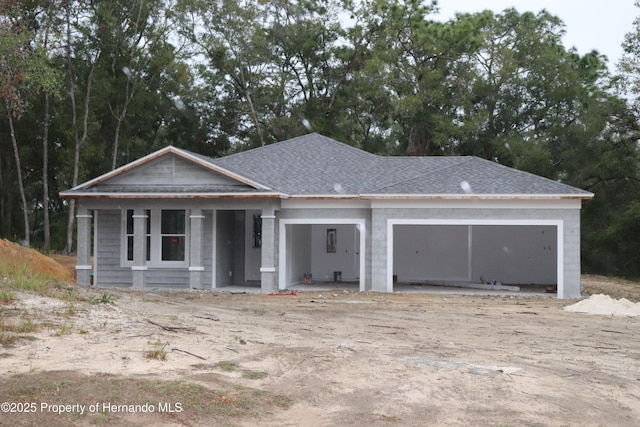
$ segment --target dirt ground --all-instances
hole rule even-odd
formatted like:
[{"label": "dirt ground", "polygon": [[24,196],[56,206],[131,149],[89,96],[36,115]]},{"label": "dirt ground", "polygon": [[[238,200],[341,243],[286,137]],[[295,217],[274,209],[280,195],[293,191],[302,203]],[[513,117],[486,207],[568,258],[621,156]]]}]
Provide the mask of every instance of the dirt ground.
[{"label": "dirt ground", "polygon": [[[20,293],[10,306],[0,306],[5,319],[28,317],[48,326],[11,346],[0,348],[0,401],[13,401],[23,395],[47,400],[47,404],[72,405],[81,402],[111,402],[126,405],[143,405],[142,394],[116,393],[114,387],[127,381],[171,380],[192,383],[202,388],[190,398],[198,403],[164,402],[181,407],[179,413],[144,413],[140,411],[124,414],[0,414],[0,425],[126,425],[353,426],[421,426],[426,425],[449,426],[634,426],[640,419],[640,318],[587,315],[563,311],[563,307],[576,301],[563,301],[548,297],[484,296],[355,293],[338,290],[299,292],[295,297],[202,292],[107,290],[115,299],[113,304],[94,303],[105,291],[69,285],[79,298],[72,302]],[[242,390],[253,390],[253,396],[263,396],[259,409],[212,418],[197,408],[234,401]],[[636,283],[585,276],[585,295],[608,290],[611,297],[638,295]],[[105,381],[104,392],[67,386],[81,383],[79,378]],[[155,348],[166,352],[166,361],[150,359],[147,354]],[[34,384],[53,384],[39,394],[28,395]],[[156,387],[145,382],[138,390]],[[205,397],[207,391],[216,390],[217,394]]]}]

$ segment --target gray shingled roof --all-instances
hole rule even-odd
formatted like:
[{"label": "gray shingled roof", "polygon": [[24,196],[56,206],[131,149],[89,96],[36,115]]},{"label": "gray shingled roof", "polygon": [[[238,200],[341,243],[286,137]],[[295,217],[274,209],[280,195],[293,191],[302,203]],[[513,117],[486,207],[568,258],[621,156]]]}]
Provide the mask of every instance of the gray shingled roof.
[{"label": "gray shingled roof", "polygon": [[321,135],[314,133],[251,150],[216,159],[205,158],[209,162],[290,196],[333,195],[392,195],[464,195],[467,191],[479,195],[570,195],[589,198],[593,195],[589,192],[539,176],[503,166],[493,162],[474,157],[443,156],[439,157],[387,157],[371,154]]}]

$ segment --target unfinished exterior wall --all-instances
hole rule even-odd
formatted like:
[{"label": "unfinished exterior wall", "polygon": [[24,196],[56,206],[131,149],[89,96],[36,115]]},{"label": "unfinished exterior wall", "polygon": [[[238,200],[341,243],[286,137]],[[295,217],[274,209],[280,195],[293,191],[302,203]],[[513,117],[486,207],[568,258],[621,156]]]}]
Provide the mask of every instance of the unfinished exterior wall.
[{"label": "unfinished exterior wall", "polygon": [[[311,229],[315,228],[315,238],[312,231],[313,245],[317,245],[316,251],[326,251],[326,228],[341,228],[352,230],[344,234],[353,237],[353,233],[359,237],[359,233],[355,231],[354,224],[338,223],[347,219],[361,221],[364,225],[365,248],[364,255],[364,278],[365,290],[369,290],[371,282],[371,239],[369,235],[371,224],[371,212],[370,208],[354,207],[348,207],[351,202],[341,203],[337,202],[333,203],[333,208],[324,206],[320,203],[313,202],[296,203],[294,208],[282,208],[278,214],[278,221],[296,220],[303,224],[314,224]],[[288,284],[295,279],[285,272],[281,273]],[[326,267],[318,270],[323,277],[328,275]],[[330,272],[330,279],[333,280],[333,268]],[[282,253],[278,245],[277,252]],[[319,225],[317,221],[325,221]],[[358,256],[360,256],[360,250],[358,246]],[[311,259],[312,266],[315,261]],[[288,252],[292,248],[287,247]],[[292,261],[288,258],[287,263]],[[299,207],[305,205],[310,207]],[[300,226],[297,224],[292,227]]]},{"label": "unfinished exterior wall", "polygon": [[381,207],[372,209],[372,287],[374,291],[388,292],[392,291],[391,275],[392,260],[388,259],[388,237],[390,224],[395,220],[443,220],[450,221],[454,220],[467,221],[504,221],[505,224],[513,220],[550,221],[557,221],[562,224],[560,240],[563,244],[563,251],[561,256],[564,261],[559,269],[562,275],[563,288],[558,290],[560,298],[576,298],[580,296],[580,212],[578,203],[577,208],[555,209],[534,208],[524,209],[480,207],[476,208],[426,208],[422,207],[414,208],[393,208]]}]

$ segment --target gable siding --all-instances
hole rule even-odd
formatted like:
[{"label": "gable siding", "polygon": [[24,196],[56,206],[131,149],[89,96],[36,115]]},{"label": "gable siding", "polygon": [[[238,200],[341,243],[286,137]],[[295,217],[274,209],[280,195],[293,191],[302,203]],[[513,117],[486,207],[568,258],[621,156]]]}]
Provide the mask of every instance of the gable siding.
[{"label": "gable siding", "polygon": [[174,155],[168,155],[138,167],[131,171],[120,174],[104,182],[104,184],[115,185],[147,185],[156,184],[189,185],[209,184],[220,185],[236,185],[240,184],[239,182]]}]

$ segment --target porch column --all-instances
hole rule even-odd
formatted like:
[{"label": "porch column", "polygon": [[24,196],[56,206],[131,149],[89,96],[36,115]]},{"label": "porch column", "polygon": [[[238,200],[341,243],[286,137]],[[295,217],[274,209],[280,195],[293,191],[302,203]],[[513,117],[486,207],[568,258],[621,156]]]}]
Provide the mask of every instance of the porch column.
[{"label": "porch column", "polygon": [[190,216],[190,233],[189,260],[190,264],[189,268],[190,280],[190,287],[194,289],[203,289],[203,274],[204,270],[203,261],[203,224],[204,216],[201,209],[192,209]]},{"label": "porch column", "polygon": [[261,276],[261,290],[266,293],[273,292],[277,292],[278,288],[276,266],[276,250],[275,227],[276,218],[274,205],[269,205],[262,209],[261,257],[261,266],[260,270]]},{"label": "porch column", "polygon": [[144,288],[145,282],[145,273],[147,269],[146,263],[147,239],[147,214],[143,208],[135,208],[133,215],[134,234],[133,237],[133,263],[132,267],[133,283],[133,288],[138,289]]},{"label": "porch column", "polygon": [[371,290],[377,292],[393,292],[392,274],[393,238],[392,239],[393,228],[388,223],[388,217],[382,209],[372,209],[371,251]]},{"label": "porch column", "polygon": [[91,283],[90,277],[92,267],[90,258],[91,252],[91,225],[92,215],[89,210],[81,206],[78,207],[77,222],[77,249],[76,272],[76,280],[78,284],[85,285],[90,285]]}]

